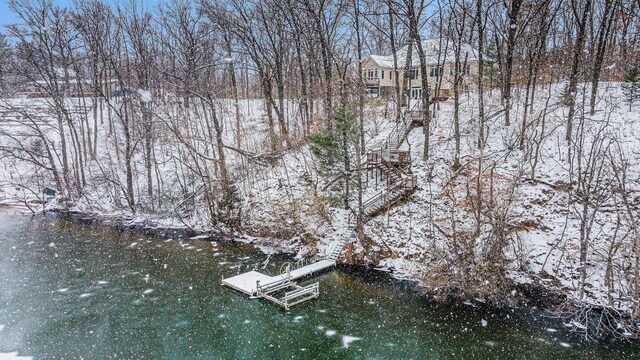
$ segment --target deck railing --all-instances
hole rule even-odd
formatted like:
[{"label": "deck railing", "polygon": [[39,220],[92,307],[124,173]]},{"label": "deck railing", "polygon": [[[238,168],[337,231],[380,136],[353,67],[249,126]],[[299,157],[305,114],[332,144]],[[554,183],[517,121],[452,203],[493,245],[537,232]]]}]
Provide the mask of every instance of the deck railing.
[{"label": "deck railing", "polygon": [[390,162],[388,163],[403,165],[411,163],[410,155],[409,151],[393,149],[385,148],[387,149],[381,149],[369,151],[366,159],[367,163],[375,165],[384,162]]},{"label": "deck railing", "polygon": [[363,82],[365,86],[379,86],[380,80],[379,78],[371,77],[364,77],[363,80]]}]

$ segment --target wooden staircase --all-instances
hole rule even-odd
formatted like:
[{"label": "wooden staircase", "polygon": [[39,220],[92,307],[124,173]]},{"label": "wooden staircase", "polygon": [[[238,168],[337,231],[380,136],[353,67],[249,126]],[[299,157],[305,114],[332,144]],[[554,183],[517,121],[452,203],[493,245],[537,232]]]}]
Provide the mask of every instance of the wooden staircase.
[{"label": "wooden staircase", "polygon": [[[397,150],[404,141],[409,133],[413,128],[413,121],[407,117],[409,115],[405,115],[403,120],[396,124],[392,131],[389,135],[386,142],[385,147],[386,149]],[[413,112],[408,112],[406,114],[409,114]]]},{"label": "wooden staircase", "polygon": [[368,221],[373,217],[389,209],[415,190],[417,185],[417,176],[411,173],[411,162],[410,153],[399,149],[414,126],[413,116],[413,112],[406,112],[403,121],[397,123],[385,142],[384,147],[380,149],[369,151],[367,154],[367,167],[373,167],[386,176],[387,180],[387,188],[378,192],[368,199],[363,202],[364,222]]},{"label": "wooden staircase", "polygon": [[[417,176],[411,173],[411,160],[409,151],[398,150],[414,126],[421,126],[413,119],[417,116],[411,111],[406,111],[404,121],[397,123],[380,149],[368,151],[366,155],[366,164],[368,168],[374,168],[387,178],[387,188],[378,192],[363,202],[362,210],[365,223],[375,216],[384,212],[404,199],[416,189],[417,183]],[[349,229],[348,234],[343,234],[336,239],[325,254],[325,259],[336,262],[349,239],[355,238],[355,233],[352,214],[350,214],[348,219]]]},{"label": "wooden staircase", "polygon": [[331,247],[327,253],[325,257],[325,259],[336,262],[339,257],[347,241],[344,237],[341,237],[333,243]]}]

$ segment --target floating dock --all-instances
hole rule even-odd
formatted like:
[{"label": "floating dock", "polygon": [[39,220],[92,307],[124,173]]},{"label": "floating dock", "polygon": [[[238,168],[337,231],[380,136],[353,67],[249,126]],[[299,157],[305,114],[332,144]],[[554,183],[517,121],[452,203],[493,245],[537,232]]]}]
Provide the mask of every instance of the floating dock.
[{"label": "floating dock", "polygon": [[[252,297],[263,298],[267,299],[287,309],[292,306],[319,296],[319,283],[315,283],[305,286],[300,286],[294,281],[296,280],[335,266],[336,262],[332,260],[320,260],[320,261],[292,270],[289,264],[285,273],[274,276],[265,275],[257,271],[252,271],[234,276],[226,279],[222,278],[222,284]],[[275,293],[290,288],[295,288],[291,291],[285,291],[284,297],[279,298],[272,295]]]}]

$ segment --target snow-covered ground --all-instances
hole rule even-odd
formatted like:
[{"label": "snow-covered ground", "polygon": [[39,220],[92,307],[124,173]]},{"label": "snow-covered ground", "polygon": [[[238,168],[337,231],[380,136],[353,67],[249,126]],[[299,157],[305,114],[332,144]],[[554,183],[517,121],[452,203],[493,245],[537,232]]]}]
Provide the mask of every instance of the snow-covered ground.
[{"label": "snow-covered ground", "polygon": [[[586,287],[581,300],[579,287],[580,251],[580,222],[582,202],[576,199],[577,162],[571,170],[568,158],[569,147],[564,139],[567,109],[561,105],[562,83],[539,90],[529,122],[547,111],[544,135],[539,142],[539,161],[532,175],[532,145],[519,149],[518,143],[523,101],[517,101],[512,113],[512,126],[504,127],[504,115],[492,116],[501,109],[497,91],[485,97],[489,122],[488,140],[483,156],[482,187],[485,197],[493,196],[490,214],[498,221],[501,214],[509,230],[504,249],[508,266],[508,278],[516,283],[535,283],[556,289],[574,299],[600,306],[610,306],[627,314],[637,299],[632,294],[633,239],[632,218],[639,219],[640,141],[640,114],[636,105],[631,111],[623,100],[619,83],[605,83],[601,86],[597,110],[593,116],[585,114],[585,152],[589,151],[595,135],[598,131],[605,140],[598,145],[607,148],[592,158],[593,163],[605,163],[600,175],[602,180],[593,191],[601,191],[596,200],[602,202],[589,224]],[[398,277],[419,279],[432,290],[458,284],[465,285],[473,291],[491,293],[495,285],[491,276],[481,273],[487,263],[496,260],[486,247],[486,240],[495,235],[496,226],[484,224],[475,238],[475,213],[472,204],[476,189],[480,152],[477,146],[477,98],[469,95],[461,108],[461,169],[454,173],[451,168],[455,146],[452,122],[453,108],[451,100],[441,105],[432,128],[431,160],[422,160],[424,137],[420,128],[413,131],[404,146],[410,149],[414,160],[412,171],[418,175],[419,188],[408,201],[368,223],[366,232],[377,244],[390,250],[390,254],[377,261],[377,266],[395,269]],[[615,172],[623,163],[626,167],[626,192],[631,203],[629,214],[622,204],[622,189],[615,184]],[[540,136],[542,129],[540,122],[528,127],[526,137]],[[461,282],[460,277],[465,271],[472,281]],[[608,261],[612,270],[610,278],[606,280]],[[465,262],[460,258],[467,255],[473,257]],[[461,265],[473,267],[464,269]]]},{"label": "snow-covered ground", "polygon": [[[583,127],[579,127],[581,107],[576,117],[574,135],[584,131],[585,152],[598,133],[605,140],[597,146],[607,146],[589,164],[604,164],[602,179],[592,190],[598,193],[598,209],[590,218],[585,294],[579,286],[581,201],[576,200],[576,154],[564,139],[567,109],[562,103],[563,83],[539,87],[527,120],[525,147],[519,147],[524,91],[516,90],[510,126],[506,128],[498,91],[485,93],[488,138],[479,164],[477,94],[463,95],[460,111],[461,169],[452,170],[455,148],[452,99],[441,103],[432,124],[431,158],[422,159],[424,137],[421,128],[414,129],[401,147],[412,152],[412,172],[418,176],[418,189],[407,200],[369,221],[364,228],[370,243],[350,245],[343,261],[364,261],[399,278],[418,280],[431,291],[463,287],[471,293],[490,296],[503,289],[491,266],[506,266],[507,282],[534,283],[555,289],[577,300],[628,312],[639,299],[633,295],[632,268],[633,243],[632,218],[638,219],[640,164],[640,117],[637,104],[631,111],[621,96],[620,83],[601,83],[595,115],[585,114]],[[256,163],[234,151],[227,151],[227,162],[241,197],[242,230],[247,237],[257,236],[258,242],[298,251],[300,256],[324,254],[336,239],[353,236],[347,225],[348,211],[329,205],[324,188],[331,180],[318,175],[318,164],[305,144],[283,154],[270,166]],[[111,184],[125,182],[123,169],[113,145],[122,139],[110,132],[106,124],[99,127],[98,159],[87,164],[87,184],[81,198],[74,199],[74,210],[105,217],[123,217],[160,226],[187,227],[208,231],[219,225],[211,223],[199,193],[203,184],[192,176],[193,166],[177,159],[185,153],[185,146],[175,140],[170,123],[158,122],[155,140],[154,198],[146,198],[144,160],[140,150],[133,155],[136,195],[143,206],[134,214],[124,204],[123,193]],[[50,175],[36,166],[6,158],[1,161],[4,197],[15,198],[18,191],[24,198],[51,184]],[[256,156],[268,151],[268,130],[261,101],[242,101],[243,149]],[[393,109],[379,103],[366,107],[367,149],[377,149],[392,130]],[[232,102],[223,103],[224,144],[234,144],[236,135]],[[186,126],[174,127],[184,135],[190,132],[202,135],[203,121],[195,115]],[[623,205],[622,189],[613,185],[623,163],[629,213]],[[13,135],[30,130],[27,126],[3,121],[0,127]],[[476,219],[478,179],[479,171],[483,202],[479,229]],[[42,100],[12,100],[42,113]],[[205,153],[209,144],[195,136],[189,142]],[[370,176],[365,198],[375,191],[375,184]],[[212,168],[212,161],[196,159],[198,166]],[[300,133],[300,125],[291,119],[292,133]],[[42,127],[54,135],[54,123]],[[289,104],[290,120],[297,106]],[[591,90],[580,87],[579,98]],[[494,257],[497,253],[504,257],[504,264]],[[2,144],[11,144],[13,140],[3,137]],[[588,154],[581,154],[583,168]]]}]

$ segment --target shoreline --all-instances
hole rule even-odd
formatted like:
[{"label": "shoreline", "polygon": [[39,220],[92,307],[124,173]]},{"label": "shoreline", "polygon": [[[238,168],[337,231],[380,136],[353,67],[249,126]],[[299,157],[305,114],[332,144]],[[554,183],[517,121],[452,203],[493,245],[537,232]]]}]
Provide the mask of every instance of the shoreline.
[{"label": "shoreline", "polygon": [[[375,281],[399,286],[403,291],[417,295],[430,304],[479,307],[492,311],[516,310],[523,312],[540,311],[543,316],[566,325],[573,323],[570,315],[588,306],[568,299],[567,295],[538,283],[518,284],[510,285],[511,297],[506,294],[490,302],[454,288],[441,289],[437,292],[429,289],[418,279],[400,278],[393,277],[393,272],[376,269],[373,264],[338,262],[336,269],[360,278],[367,282]],[[133,218],[110,216],[102,216],[75,211],[66,211],[58,208],[32,213],[32,215],[48,216],[82,225],[106,227],[119,231],[160,238],[216,242],[235,242],[250,245],[256,250],[273,255],[286,260],[293,260],[297,251],[281,247],[274,247],[270,244],[262,243],[256,238],[250,239],[245,235],[221,231],[207,231],[181,227],[162,226],[150,220],[137,221]],[[640,344],[640,339],[634,336],[621,337],[609,333],[595,337],[588,337],[589,341],[624,341]],[[621,323],[634,324],[629,317],[616,314],[606,313],[607,318]],[[589,311],[596,313],[592,316],[596,318],[598,312],[607,312],[606,308],[598,308],[590,306]],[[577,336],[588,329],[579,327],[567,330]],[[19,208],[9,206],[3,208],[17,210]]]},{"label": "shoreline", "polygon": [[[494,311],[517,310],[523,312],[540,311],[543,316],[566,325],[565,320],[571,323],[569,314],[578,311],[585,305],[572,301],[564,294],[538,283],[522,284],[515,283],[510,286],[511,296],[505,295],[494,301],[488,301],[460,291],[453,291],[458,289],[445,289],[437,293],[428,289],[419,279],[397,278],[393,276],[393,272],[378,270],[373,264],[338,262],[336,269],[360,278],[368,283],[373,280],[400,286],[403,291],[415,294],[430,304],[481,307]],[[264,253],[270,253],[283,259],[292,260],[297,252],[290,249],[273,247],[269,244],[261,243],[257,238],[249,239],[241,234],[219,231],[206,231],[188,228],[162,226],[149,220],[141,221],[123,217],[102,217],[76,211],[68,211],[54,209],[40,212],[44,216],[51,216],[77,224],[108,227],[116,230],[165,239],[174,238],[185,240],[238,242],[250,245],[255,249]],[[605,336],[601,336],[589,339],[596,341],[625,341],[640,344],[639,338],[631,337],[619,337],[609,333]],[[625,316],[620,316],[616,321],[628,323],[632,320]],[[567,329],[577,336],[585,329]],[[606,309],[590,308],[592,312],[605,311]]]}]

